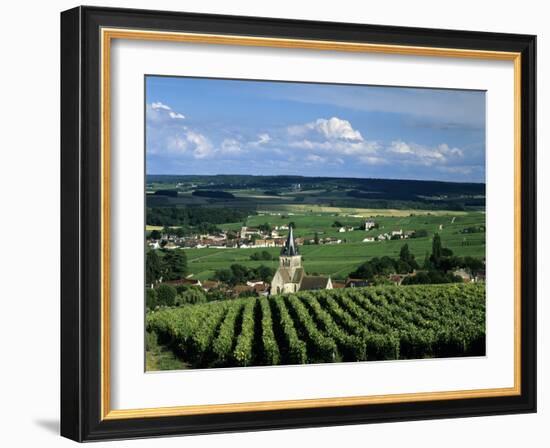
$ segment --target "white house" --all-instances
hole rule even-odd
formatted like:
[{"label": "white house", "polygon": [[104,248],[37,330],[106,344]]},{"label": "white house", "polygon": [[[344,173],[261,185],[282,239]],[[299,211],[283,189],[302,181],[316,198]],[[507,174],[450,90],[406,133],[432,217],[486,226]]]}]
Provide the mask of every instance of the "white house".
[{"label": "white house", "polygon": [[365,231],[367,231],[375,227],[375,222],[371,220],[366,220],[364,226]]}]

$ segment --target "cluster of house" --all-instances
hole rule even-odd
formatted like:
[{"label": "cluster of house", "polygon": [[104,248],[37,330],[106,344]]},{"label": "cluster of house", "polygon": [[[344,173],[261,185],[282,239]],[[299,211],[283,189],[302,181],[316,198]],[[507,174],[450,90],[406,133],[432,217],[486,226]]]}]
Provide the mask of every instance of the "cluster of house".
[{"label": "cluster of house", "polygon": [[[161,248],[166,249],[189,248],[216,248],[220,249],[231,248],[254,248],[283,247],[286,238],[278,234],[280,230],[288,230],[288,226],[277,226],[273,229],[269,231],[260,230],[260,228],[243,226],[238,233],[233,232],[223,231],[213,234],[201,234],[182,237],[172,234],[162,234],[160,240],[149,239],[147,243],[151,249],[157,249]],[[305,241],[301,239],[301,245]]]},{"label": "cluster of house", "polygon": [[[162,233],[160,240],[148,239],[147,244],[150,249],[159,249],[198,248],[196,249],[207,248],[229,249],[240,248],[259,248],[282,247],[285,245],[286,237],[281,235],[280,232],[288,232],[289,229],[288,224],[274,227],[268,231],[255,227],[242,226],[239,232],[232,232],[224,231],[214,234],[204,234],[180,237],[174,234]],[[343,240],[335,237],[327,236],[318,239],[318,244],[341,244]],[[302,245],[307,243],[311,244],[315,243],[315,239],[306,239],[299,237],[295,239],[297,244]],[[346,227],[348,230],[353,228]]]},{"label": "cluster of house", "polygon": [[414,230],[404,231],[402,229],[398,230],[382,233],[377,236],[367,237],[363,239],[363,242],[371,242],[389,240],[403,239],[407,239],[413,236],[415,232]]}]

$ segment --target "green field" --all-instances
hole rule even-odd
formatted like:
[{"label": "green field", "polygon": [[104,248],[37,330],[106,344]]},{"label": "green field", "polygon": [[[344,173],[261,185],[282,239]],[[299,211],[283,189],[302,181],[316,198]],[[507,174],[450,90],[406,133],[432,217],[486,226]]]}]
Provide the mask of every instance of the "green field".
[{"label": "green field", "polygon": [[[246,225],[252,227],[267,223],[273,226],[287,224],[291,221],[296,224],[295,236],[311,239],[317,231],[320,238],[331,237],[342,239],[342,244],[306,245],[300,247],[306,272],[329,275],[336,279],[343,279],[360,264],[374,257],[388,256],[397,258],[403,244],[407,244],[419,263],[423,262],[426,252],[430,252],[433,234],[437,232],[441,237],[444,246],[450,249],[458,256],[485,257],[485,232],[467,234],[459,233],[465,227],[485,225],[485,214],[480,212],[445,213],[400,216],[386,216],[376,215],[372,218],[381,228],[368,231],[356,230],[351,232],[339,233],[332,225],[336,220],[345,225],[358,226],[365,221],[361,218],[323,213],[311,213],[287,215],[256,215],[248,217]],[[204,248],[186,250],[189,272],[194,277],[202,280],[211,278],[215,270],[229,267],[234,262],[250,267],[256,267],[262,264],[277,267],[280,248],[216,249]],[[428,237],[374,242],[362,242],[363,238],[401,229],[404,231],[424,229],[428,231]],[[265,250],[272,254],[275,259],[271,261],[251,261],[250,254]],[[243,223],[233,223],[219,226],[226,229],[239,229]]]},{"label": "green field", "polygon": [[485,352],[485,284],[460,284],[355,288],[325,291],[303,292],[281,296],[228,300],[149,311],[146,320],[148,337],[173,351],[175,359],[167,359],[165,349],[153,344],[147,355],[150,370],[168,369],[316,363],[468,356],[483,356]]}]

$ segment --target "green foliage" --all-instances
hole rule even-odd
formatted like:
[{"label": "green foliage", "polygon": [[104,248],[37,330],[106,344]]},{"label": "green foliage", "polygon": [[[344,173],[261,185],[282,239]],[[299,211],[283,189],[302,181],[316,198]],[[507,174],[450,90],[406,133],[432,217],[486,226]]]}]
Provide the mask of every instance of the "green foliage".
[{"label": "green foliage", "polygon": [[145,275],[146,279],[146,283],[149,285],[153,284],[160,280],[163,272],[163,265],[162,261],[155,250],[151,250],[146,252]]},{"label": "green foliage", "polygon": [[305,302],[309,305],[314,316],[320,327],[324,332],[326,336],[335,341],[338,346],[340,352],[343,356],[343,360],[361,361],[366,359],[366,345],[364,340],[356,335],[351,335],[347,333],[339,326],[335,322],[331,316],[320,304],[316,297],[312,294],[304,294]]},{"label": "green foliage", "polygon": [[430,260],[436,267],[440,265],[439,264],[442,254],[442,246],[441,239],[438,233],[435,233],[432,242],[432,251]]},{"label": "green foliage", "polygon": [[157,291],[147,286],[146,290],[146,307],[151,310],[155,308],[157,305]]},{"label": "green foliage", "polygon": [[399,256],[400,260],[410,265],[414,264],[416,263],[414,255],[410,253],[408,244],[404,244],[401,248],[400,250],[400,254]]},{"label": "green foliage", "polygon": [[162,261],[164,280],[177,280],[185,277],[187,270],[187,257],[184,250],[177,249],[173,250],[165,250],[164,255]]},{"label": "green foliage", "polygon": [[173,306],[175,303],[175,299],[177,294],[176,290],[173,286],[163,283],[156,288],[156,292],[158,305]]},{"label": "green foliage", "polygon": [[228,363],[232,355],[232,350],[234,343],[235,329],[237,321],[242,312],[244,304],[240,303],[239,304],[230,308],[227,313],[220,328],[219,332],[212,345],[213,351],[216,358],[216,363],[222,366]]},{"label": "green foliage", "polygon": [[272,316],[269,301],[265,296],[259,299],[261,310],[261,332],[263,350],[262,363],[265,365],[279,365],[281,357],[279,348],[274,334]]},{"label": "green foliage", "polygon": [[254,215],[257,213],[251,209],[223,207],[225,208],[203,207],[155,207],[146,209],[146,221],[149,225],[172,226],[196,226],[203,223],[218,224],[237,222],[243,221],[250,215]]},{"label": "green foliage", "polygon": [[428,237],[428,231],[425,229],[417,229],[419,230],[415,230],[413,234],[412,233],[411,238],[423,238]]},{"label": "green foliage", "polygon": [[306,344],[299,337],[292,318],[289,313],[282,296],[275,296],[273,300],[276,308],[276,312],[278,320],[276,324],[280,330],[284,343],[283,349],[284,353],[285,363],[290,364],[303,364],[307,363],[308,359]]},{"label": "green foliage", "polygon": [[254,299],[250,299],[245,303],[242,319],[241,332],[237,339],[233,355],[236,365],[241,366],[247,366],[252,364],[253,358],[254,330],[255,321],[254,318],[254,312],[257,301]]},{"label": "green foliage", "polygon": [[257,252],[250,255],[250,259],[253,260],[271,260],[274,258],[272,254],[270,252],[266,251],[261,251],[263,252]]},{"label": "green foliage", "polygon": [[452,274],[434,270],[419,272],[416,275],[412,276],[405,277],[402,282],[403,285],[426,284],[435,284],[456,283],[460,283],[463,281],[461,277]]},{"label": "green foliage", "polygon": [[229,269],[220,269],[215,271],[214,278],[219,281],[232,286],[245,283],[248,281],[259,280],[266,282],[270,282],[275,272],[275,269],[261,264],[258,268],[249,268],[240,264],[232,264]]},{"label": "green foliage", "polygon": [[470,271],[471,274],[475,276],[476,275],[481,271],[485,270],[484,264],[482,261],[476,258],[468,256],[465,256],[462,262],[462,266]]},{"label": "green foliage", "polygon": [[359,266],[357,269],[349,274],[350,278],[368,279],[371,284],[380,284],[383,277],[394,273],[403,274],[411,273],[412,272],[419,267],[414,255],[409,250],[408,244],[404,244],[400,250],[399,259],[395,259],[387,256],[380,257],[382,258],[375,257]]},{"label": "green foliage", "polygon": [[207,297],[205,293],[202,288],[195,286],[189,286],[185,288],[177,288],[178,295],[176,299],[176,305],[193,304],[204,303],[207,301]]},{"label": "green foliage", "polygon": [[308,347],[308,353],[310,362],[333,362],[337,360],[337,349],[335,341],[327,337],[318,329],[315,323],[302,302],[302,300],[295,295],[290,295],[286,297],[289,306],[295,323],[303,335]]},{"label": "green foliage", "polygon": [[268,233],[271,232],[272,228],[270,224],[266,222],[267,223],[260,224],[258,227],[260,231]]},{"label": "green foliage", "polygon": [[269,297],[238,299],[183,306],[178,308],[165,308],[147,313],[147,331],[158,335],[158,343],[173,350],[183,361],[194,367],[217,367],[313,363],[323,362],[403,359],[416,359],[430,357],[480,356],[485,354],[485,285],[480,283],[442,285],[386,286],[316,291]]},{"label": "green foliage", "polygon": [[[218,307],[210,307],[207,314],[202,315],[202,321],[195,329],[188,339],[188,345],[186,351],[191,362],[197,366],[208,365],[212,360],[212,356],[211,349],[213,340],[220,325],[227,311],[227,304],[222,302]],[[195,306],[187,307],[193,309]]]},{"label": "green foliage", "polygon": [[146,348],[146,371],[157,370],[178,370],[184,368],[185,364],[168,348],[158,343],[158,335],[154,332],[146,331],[146,340],[145,344]]},{"label": "green foliage", "polygon": [[161,239],[162,235],[160,231],[158,230],[152,230],[149,236],[150,236],[151,239],[156,240],[157,240]]}]

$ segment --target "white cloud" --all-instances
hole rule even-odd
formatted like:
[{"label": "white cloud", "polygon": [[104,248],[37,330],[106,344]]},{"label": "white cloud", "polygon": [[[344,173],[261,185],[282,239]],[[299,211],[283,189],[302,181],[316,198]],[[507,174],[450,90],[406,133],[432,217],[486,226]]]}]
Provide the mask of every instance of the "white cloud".
[{"label": "white cloud", "polygon": [[461,157],[465,156],[462,150],[458,148],[450,148],[447,144],[443,143],[444,144],[440,144],[437,148],[437,150],[443,154],[448,155],[460,157]]},{"label": "white cloud", "polygon": [[389,151],[392,152],[400,154],[413,154],[413,151],[410,146],[406,143],[402,141],[393,141],[389,147]]},{"label": "white cloud", "polygon": [[170,136],[166,139],[167,148],[166,149],[171,152],[176,153],[185,153],[188,148],[187,136],[184,134],[180,135],[176,135]]},{"label": "white cloud", "polygon": [[171,109],[172,108],[166,105],[161,102],[153,102],[151,105],[152,109],[154,110],[158,110],[160,109],[170,111]]},{"label": "white cloud", "polygon": [[370,165],[383,165],[390,164],[388,160],[382,157],[372,156],[362,156],[360,157],[359,158],[360,162]]},{"label": "white cloud", "polygon": [[257,136],[257,140],[249,142],[248,144],[253,147],[257,147],[261,145],[264,145],[268,143],[272,140],[269,134],[267,133],[262,133]]},{"label": "white cloud", "polygon": [[221,148],[221,152],[225,154],[238,154],[242,152],[243,150],[240,143],[235,139],[229,138],[227,138],[222,141]]},{"label": "white cloud", "polygon": [[435,164],[444,164],[451,160],[463,159],[464,153],[460,148],[451,148],[445,142],[435,147],[429,147],[412,143],[408,143],[398,140],[390,143],[386,150],[389,155],[394,154],[398,154],[396,161],[407,164],[414,164],[427,166],[431,166]]},{"label": "white cloud", "polygon": [[324,163],[328,160],[326,159],[328,158],[320,156],[316,154],[310,154],[304,159],[307,161],[313,163]]},{"label": "white cloud", "polygon": [[214,152],[213,146],[207,137],[202,134],[192,131],[188,131],[186,137],[188,142],[192,144],[194,147],[192,151],[195,158],[200,159],[208,157]]},{"label": "white cloud", "polygon": [[170,110],[169,115],[172,119],[185,119],[185,116],[182,114],[172,111],[171,112]]},{"label": "white cloud", "polygon": [[288,127],[288,133],[292,136],[301,136],[313,133],[313,134],[317,134],[329,140],[340,140],[363,141],[363,138],[360,132],[354,129],[349,121],[335,117],[328,119],[320,118],[315,121],[301,125],[297,125]]},{"label": "white cloud", "polygon": [[178,120],[185,119],[184,115],[180,113],[175,111],[169,106],[161,102],[152,102],[150,106],[147,109],[147,115],[148,119],[152,119],[158,121],[169,118],[171,119]]},{"label": "white cloud", "polygon": [[376,142],[362,141],[357,142],[337,141],[313,141],[305,139],[304,140],[292,141],[287,144],[292,148],[311,150],[316,150],[330,152],[334,154],[346,155],[351,156],[356,155],[373,154],[377,152],[380,147],[380,144]]},{"label": "white cloud", "polygon": [[376,153],[380,147],[379,143],[365,140],[359,131],[353,128],[350,122],[344,119],[333,117],[329,119],[320,118],[312,122],[300,125],[291,126],[287,128],[287,133],[290,138],[285,142],[288,147],[292,148],[324,152],[329,153],[334,156],[338,155],[345,156],[358,156],[371,155]]}]

